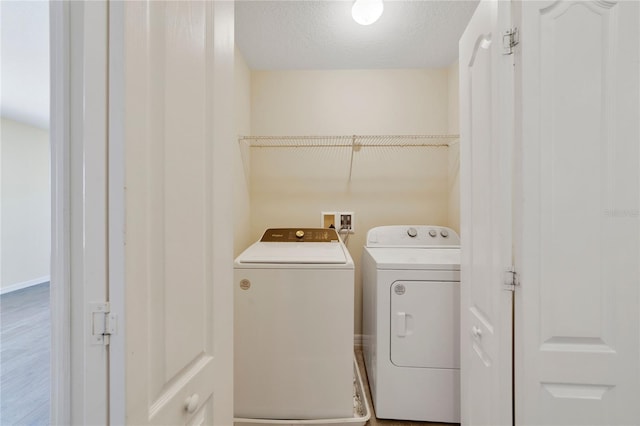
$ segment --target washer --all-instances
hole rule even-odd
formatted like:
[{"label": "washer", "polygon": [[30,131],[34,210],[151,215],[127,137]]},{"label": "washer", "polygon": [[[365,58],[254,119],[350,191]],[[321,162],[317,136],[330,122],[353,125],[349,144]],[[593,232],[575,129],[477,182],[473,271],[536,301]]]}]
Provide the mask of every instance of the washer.
[{"label": "washer", "polygon": [[362,258],[363,298],[363,353],[375,411],[377,418],[440,422],[460,422],[459,328],[460,252],[458,235],[449,228],[434,226],[382,226],[369,230]]},{"label": "washer", "polygon": [[265,419],[310,419],[347,418],[353,416],[353,339],[354,317],[354,266],[351,256],[334,229],[310,228],[289,228],[285,229],[268,229],[260,240],[248,248],[235,260],[234,389],[234,409],[236,418]]}]

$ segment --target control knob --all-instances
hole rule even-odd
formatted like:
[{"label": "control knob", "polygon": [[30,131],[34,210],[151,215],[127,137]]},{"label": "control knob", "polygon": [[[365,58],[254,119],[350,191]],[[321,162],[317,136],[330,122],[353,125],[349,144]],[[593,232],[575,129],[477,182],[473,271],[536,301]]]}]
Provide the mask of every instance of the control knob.
[{"label": "control knob", "polygon": [[305,234],[303,230],[297,230],[295,234],[298,239],[299,239],[303,238]]},{"label": "control knob", "polygon": [[446,230],[441,230],[440,235],[445,238],[447,238],[449,235],[448,231]]},{"label": "control knob", "polygon": [[431,229],[430,231],[429,229],[429,234],[430,236],[435,238],[437,236],[437,232],[435,230]]},{"label": "control knob", "polygon": [[414,228],[412,227],[407,230],[407,234],[412,238],[416,237],[417,235],[417,230]]}]

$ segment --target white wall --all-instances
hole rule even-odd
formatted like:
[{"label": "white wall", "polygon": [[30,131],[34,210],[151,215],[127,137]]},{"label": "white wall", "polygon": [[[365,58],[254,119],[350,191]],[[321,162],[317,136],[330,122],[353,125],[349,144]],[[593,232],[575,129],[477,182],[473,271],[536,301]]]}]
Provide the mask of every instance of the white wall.
[{"label": "white wall", "polygon": [[[450,145],[449,151],[448,192],[449,196],[448,207],[448,226],[455,230],[459,233],[460,225],[460,193],[459,182],[460,160],[459,140]],[[449,124],[448,125],[448,134],[459,134],[459,66],[457,61],[448,68],[448,93],[449,97],[448,104],[449,108],[448,113]]]},{"label": "white wall", "polygon": [[33,281],[47,280],[50,273],[50,237],[51,233],[50,222],[50,173],[49,136],[48,131],[3,118],[0,123],[1,187],[1,221],[0,236],[1,256],[0,289],[6,291]]},{"label": "white wall", "polygon": [[[251,237],[255,241],[267,227],[320,227],[320,215],[323,210],[345,210],[355,212],[356,233],[350,236],[348,246],[356,264],[356,288],[355,333],[361,333],[361,293],[360,258],[367,230],[375,226],[395,224],[433,224],[446,225],[448,221],[448,148],[395,148],[365,147],[354,153],[352,179],[348,179],[351,148],[251,148]],[[255,135],[441,134],[448,131],[449,74],[447,68],[424,70],[269,71],[252,71],[251,76],[251,131]]]},{"label": "white wall", "polygon": [[448,90],[447,70],[354,70],[332,71],[252,71],[252,112],[251,121],[254,134],[269,135],[380,134],[446,133],[448,124],[447,114]]},{"label": "white wall", "polygon": [[[251,207],[249,190],[251,161],[249,147],[245,144],[240,144],[234,141],[234,161],[233,168],[234,172],[233,179],[234,209],[234,257],[242,252],[252,241],[250,230],[250,223]],[[240,51],[236,46],[235,51],[235,126],[238,136],[246,136],[251,134],[251,73]]]}]

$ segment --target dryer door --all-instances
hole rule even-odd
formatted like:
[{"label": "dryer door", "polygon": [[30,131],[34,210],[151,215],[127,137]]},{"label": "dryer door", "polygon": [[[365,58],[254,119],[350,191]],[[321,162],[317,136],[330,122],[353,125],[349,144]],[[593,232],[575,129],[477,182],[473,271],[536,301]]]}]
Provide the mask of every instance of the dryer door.
[{"label": "dryer door", "polygon": [[417,281],[396,281],[390,286],[391,340],[390,358],[393,364],[400,367],[444,368],[448,369],[459,368],[459,282]]}]

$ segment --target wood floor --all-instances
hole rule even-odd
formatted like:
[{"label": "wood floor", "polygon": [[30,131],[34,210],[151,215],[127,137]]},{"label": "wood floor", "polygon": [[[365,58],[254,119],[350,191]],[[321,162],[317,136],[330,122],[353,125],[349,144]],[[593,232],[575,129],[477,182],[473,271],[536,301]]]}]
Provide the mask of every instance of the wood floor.
[{"label": "wood floor", "polygon": [[50,323],[49,282],[6,294],[0,296],[0,425],[35,425],[40,426],[49,424],[50,392]]}]

